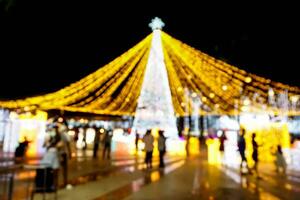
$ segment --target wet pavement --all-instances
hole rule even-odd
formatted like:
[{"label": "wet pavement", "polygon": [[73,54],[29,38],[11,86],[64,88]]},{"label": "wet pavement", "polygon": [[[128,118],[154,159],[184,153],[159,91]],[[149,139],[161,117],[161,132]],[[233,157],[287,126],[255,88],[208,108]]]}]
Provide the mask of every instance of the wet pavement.
[{"label": "wet pavement", "polygon": [[[71,160],[69,168],[70,170],[69,181],[74,187],[70,190],[61,187],[58,192],[58,199],[93,199],[97,200],[112,199],[127,199],[125,200],[142,199],[206,199],[211,200],[218,199],[225,200],[246,199],[273,200],[284,199],[293,200],[300,199],[300,173],[288,171],[286,175],[276,173],[274,166],[267,164],[261,164],[259,167],[259,176],[251,175],[241,175],[238,169],[221,165],[211,165],[207,163],[206,155],[205,151],[199,155],[189,158],[173,156],[166,156],[166,168],[158,168],[158,158],[154,158],[152,169],[145,169],[143,156],[114,157],[110,161],[98,159],[93,159],[87,155]],[[35,174],[32,172],[22,172],[16,176],[16,182],[14,190],[14,199],[26,199],[26,189],[32,187],[32,180]],[[47,194],[47,199],[54,199],[54,194]],[[34,199],[42,199],[42,195],[36,194]]]},{"label": "wet pavement", "polygon": [[[278,176],[274,171],[266,170],[260,168],[261,172],[258,177],[251,175],[241,175],[238,170],[222,166],[216,166],[208,165],[205,159],[196,158],[186,162],[184,165],[168,175],[164,176],[160,181],[154,182],[143,188],[137,192],[133,193],[126,198],[126,200],[133,199],[210,199],[208,200],[219,199],[223,200],[246,199],[274,200],[281,199],[299,199],[300,195],[299,187],[300,183],[298,179],[294,179],[293,182],[286,176]],[[300,174],[293,174],[293,177],[299,177]]]}]

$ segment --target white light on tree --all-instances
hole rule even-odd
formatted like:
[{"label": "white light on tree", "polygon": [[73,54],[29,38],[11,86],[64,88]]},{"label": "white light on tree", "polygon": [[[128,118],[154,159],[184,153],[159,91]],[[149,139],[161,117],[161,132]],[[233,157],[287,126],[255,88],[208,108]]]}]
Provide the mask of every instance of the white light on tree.
[{"label": "white light on tree", "polygon": [[176,124],[176,120],[174,110],[172,103],[171,95],[167,73],[163,55],[161,39],[161,34],[159,29],[163,26],[162,22],[155,18],[150,25],[153,30],[153,37],[149,56],[142,87],[141,93],[138,100],[138,105],[136,109],[134,122],[133,123],[133,131],[137,130],[139,132],[144,133],[148,129],[157,128],[161,129],[165,131],[165,136],[172,138],[178,138],[178,132]]}]

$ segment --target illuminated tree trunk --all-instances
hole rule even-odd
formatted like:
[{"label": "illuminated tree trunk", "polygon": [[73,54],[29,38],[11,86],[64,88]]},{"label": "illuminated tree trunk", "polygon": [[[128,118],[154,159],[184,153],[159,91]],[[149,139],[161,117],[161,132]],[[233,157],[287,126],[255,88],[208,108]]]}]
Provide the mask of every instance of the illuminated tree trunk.
[{"label": "illuminated tree trunk", "polygon": [[138,100],[138,105],[135,114],[135,118],[133,124],[133,130],[136,130],[142,133],[146,131],[146,129],[158,128],[164,130],[167,137],[172,138],[178,138],[178,131],[176,125],[176,120],[172,103],[171,95],[167,73],[166,66],[165,66],[161,40],[160,30],[153,30],[153,36],[152,43],[144,78],[141,92],[140,96]]}]

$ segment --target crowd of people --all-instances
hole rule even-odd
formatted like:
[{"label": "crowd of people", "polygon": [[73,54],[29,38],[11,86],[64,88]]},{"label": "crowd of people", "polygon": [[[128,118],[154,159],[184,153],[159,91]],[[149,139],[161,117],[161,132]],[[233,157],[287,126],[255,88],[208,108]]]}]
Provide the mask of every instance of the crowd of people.
[{"label": "crowd of people", "polygon": [[[49,164],[53,169],[60,169],[62,172],[64,185],[68,188],[71,186],[68,183],[68,162],[72,157],[72,149],[71,144],[76,144],[79,138],[79,127],[74,127],[73,130],[74,132],[73,141],[72,143],[72,139],[68,133],[68,125],[66,121],[62,121],[56,120],[48,126],[45,141],[43,146],[46,148],[46,152],[42,158],[41,163],[45,164]],[[82,149],[84,152],[87,148],[86,133],[87,128],[94,128],[95,134],[94,138],[93,151],[93,158],[98,158],[98,154],[99,148],[101,143],[103,143],[103,148],[102,159],[110,159],[111,149],[111,145],[113,134],[112,130],[94,126],[90,127],[85,126],[83,129],[83,136],[82,140],[83,144]]]},{"label": "crowd of people", "polygon": [[[242,174],[244,174],[243,168],[244,169],[245,167],[250,174],[256,173],[255,174],[259,177],[258,167],[259,161],[259,152],[258,150],[260,146],[263,146],[257,143],[257,137],[256,133],[252,133],[251,137],[251,141],[252,151],[251,157],[253,161],[254,162],[253,167],[250,168],[247,161],[246,154],[246,145],[245,136],[246,130],[242,128],[239,135],[238,140],[238,150],[241,158],[240,169]],[[283,155],[282,148],[280,144],[278,144],[275,150],[274,157],[275,155],[275,161],[276,171],[279,173],[285,173],[287,165],[286,161]]]},{"label": "crowd of people", "polygon": [[[259,173],[258,167],[260,160],[259,158],[261,157],[259,153],[261,148],[265,145],[258,142],[258,135],[254,132],[248,133],[247,138],[250,134],[251,141],[246,142],[246,131],[243,127],[238,131],[237,144],[237,149],[239,153],[240,159],[240,164],[239,168],[242,175],[247,174],[252,174],[260,178]],[[286,173],[287,166],[287,162],[284,155],[281,144],[278,144],[271,149],[270,150],[274,158],[274,162],[275,168],[277,173],[282,174]],[[224,159],[225,151],[225,144],[228,139],[226,135],[226,130],[222,130],[221,136],[216,136],[213,138],[218,138],[219,142],[220,163],[226,165],[226,159]],[[211,134],[208,138],[212,137]],[[248,152],[251,155],[247,155]]]},{"label": "crowd of people", "polygon": [[[63,120],[55,120],[47,129],[47,134],[43,146],[45,147],[46,151],[41,161],[41,163],[50,165],[52,169],[60,169],[63,179],[64,186],[68,188],[72,187],[68,183],[68,163],[72,156],[72,149],[71,144],[77,142],[79,138],[79,128],[77,127],[73,128],[74,134],[72,139],[68,133],[68,124]],[[139,151],[139,143],[141,140],[144,144],[145,160],[145,165],[147,169],[151,169],[153,167],[152,162],[155,140],[157,140],[157,149],[159,153],[159,167],[161,168],[165,167],[164,156],[166,153],[166,141],[167,139],[164,135],[164,130],[158,130],[158,138],[154,138],[151,129],[148,129],[142,138],[138,132],[136,132],[135,139],[136,151]],[[251,133],[251,157],[254,164],[249,167],[246,152],[247,148],[245,136],[246,134],[246,130],[241,128],[238,135],[237,148],[241,159],[240,170],[242,174],[246,173],[255,174],[258,176],[259,152],[260,144],[257,143],[257,136],[255,133]],[[100,146],[102,147],[102,159],[111,159],[111,151],[113,132],[111,129],[106,129],[99,127],[93,126],[95,133],[93,144],[93,158],[97,159]],[[278,145],[274,154],[276,158],[275,162],[277,173],[285,173],[287,165],[282,151],[282,147]],[[25,137],[23,142],[20,143],[16,150],[15,154],[16,158],[23,158],[30,141]],[[227,140],[226,131],[223,130],[221,135],[218,137],[220,142],[219,150],[222,158],[224,155],[226,141]],[[86,136],[86,131],[83,131],[83,150],[87,149]],[[188,148],[189,135],[188,134],[187,143],[187,157],[189,153]]]},{"label": "crowd of people", "polygon": [[[46,165],[55,170],[57,174],[61,174],[64,186],[68,189],[72,188],[72,185],[68,184],[68,167],[69,161],[72,157],[72,144],[76,144],[79,138],[79,127],[73,127],[74,134],[73,138],[68,134],[68,130],[69,131],[67,122],[64,120],[58,120],[56,119],[47,126],[45,140],[43,146],[46,150],[41,160],[40,164]],[[102,159],[111,159],[111,149],[113,133],[112,129],[105,129],[101,127],[93,126],[95,133],[93,144],[93,158],[98,158],[98,153],[101,145],[102,147]],[[136,147],[138,146],[138,142],[142,139],[143,143],[144,143],[145,159],[146,168],[152,168],[152,161],[154,146],[154,138],[152,134],[151,135],[151,130],[147,130],[146,134],[141,138],[139,134],[137,132],[136,139]],[[159,130],[159,136],[157,140],[158,144],[159,158],[159,167],[164,167],[164,157],[166,150],[166,138],[163,130]],[[30,141],[25,137],[23,142],[17,147],[16,152],[16,157],[24,158]],[[86,139],[86,131],[83,131],[83,143],[82,150],[86,150],[87,146]]]}]

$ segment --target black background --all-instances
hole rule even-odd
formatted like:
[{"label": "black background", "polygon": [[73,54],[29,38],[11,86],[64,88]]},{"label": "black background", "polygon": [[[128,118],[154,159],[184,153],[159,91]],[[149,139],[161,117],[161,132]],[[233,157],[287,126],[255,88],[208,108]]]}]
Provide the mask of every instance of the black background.
[{"label": "black background", "polygon": [[293,85],[300,86],[298,69],[299,35],[299,14],[295,5],[270,4],[265,5],[241,4],[224,4],[205,5],[200,2],[181,1],[177,4],[171,1],[157,7],[154,1],[121,2],[115,1],[103,3],[103,1],[51,1],[1,0],[0,51],[0,98],[5,99],[25,97],[55,91],[77,80],[94,71],[123,53],[152,32],[148,24],[155,15],[163,19],[166,25],[163,30],[172,36],[188,44],[193,47],[245,70],[274,80]]}]

